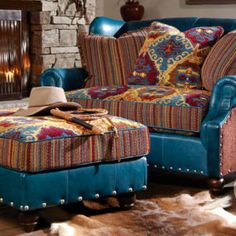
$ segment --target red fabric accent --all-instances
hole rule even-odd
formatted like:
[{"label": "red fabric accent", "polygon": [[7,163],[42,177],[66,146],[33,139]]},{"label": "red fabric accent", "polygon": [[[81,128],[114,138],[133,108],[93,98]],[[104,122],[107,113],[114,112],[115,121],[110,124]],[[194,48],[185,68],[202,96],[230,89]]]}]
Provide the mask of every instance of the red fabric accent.
[{"label": "red fabric accent", "polygon": [[221,171],[222,175],[225,175],[236,171],[236,108],[233,108],[230,115],[227,120],[222,127],[220,132],[221,134],[221,138],[220,140],[222,145],[220,150],[221,156]]}]

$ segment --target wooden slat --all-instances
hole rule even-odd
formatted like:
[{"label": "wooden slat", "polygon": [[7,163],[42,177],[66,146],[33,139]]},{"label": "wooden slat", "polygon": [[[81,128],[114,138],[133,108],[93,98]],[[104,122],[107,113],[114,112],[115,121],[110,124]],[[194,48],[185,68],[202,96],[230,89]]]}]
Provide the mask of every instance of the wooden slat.
[{"label": "wooden slat", "polygon": [[0,9],[9,9],[29,11],[38,11],[42,10],[42,5],[41,1],[37,0],[31,1],[33,0],[1,0],[0,3]]}]

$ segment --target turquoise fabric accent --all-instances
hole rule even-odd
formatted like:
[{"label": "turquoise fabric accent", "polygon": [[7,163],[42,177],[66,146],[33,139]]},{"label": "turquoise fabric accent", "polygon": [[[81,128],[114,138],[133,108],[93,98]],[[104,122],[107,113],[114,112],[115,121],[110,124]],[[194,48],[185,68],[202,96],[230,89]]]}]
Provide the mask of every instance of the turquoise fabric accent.
[{"label": "turquoise fabric accent", "polygon": [[68,69],[62,68],[52,68],[45,70],[40,76],[40,85],[43,86],[52,86],[61,87],[66,91],[68,91],[72,89],[77,89],[82,88],[88,75],[86,71],[84,69],[80,68],[66,68]]},{"label": "turquoise fabric accent", "polygon": [[164,170],[182,172],[183,173],[191,173],[203,175],[208,176],[208,169],[207,154],[206,150],[202,144],[199,137],[193,137],[174,134],[162,133],[150,133],[151,141],[151,147],[150,152],[147,157],[149,165],[157,167]]},{"label": "turquoise fabric accent", "polygon": [[85,199],[96,199],[95,194],[99,194],[101,198],[111,196],[114,189],[119,194],[125,193],[129,192],[129,188],[133,188],[134,192],[142,190],[144,185],[147,185],[147,167],[146,158],[143,157],[138,159],[132,159],[128,161],[94,165],[85,166],[72,169],[60,170],[56,171],[35,173],[35,174],[19,172],[13,170],[0,167],[0,198],[3,198],[3,203],[9,205],[11,201],[14,203],[13,207],[20,210],[26,210],[24,206],[28,206],[30,211],[31,210],[42,208],[42,203],[46,203],[47,207],[52,206],[59,205],[61,199],[64,199],[66,204],[79,201],[78,200],[79,195]]},{"label": "turquoise fabric accent", "polygon": [[114,36],[115,33],[123,26],[125,22],[120,20],[116,20],[111,18],[105,17],[97,17],[91,22],[90,26],[89,31],[91,34],[102,35],[110,36]]}]

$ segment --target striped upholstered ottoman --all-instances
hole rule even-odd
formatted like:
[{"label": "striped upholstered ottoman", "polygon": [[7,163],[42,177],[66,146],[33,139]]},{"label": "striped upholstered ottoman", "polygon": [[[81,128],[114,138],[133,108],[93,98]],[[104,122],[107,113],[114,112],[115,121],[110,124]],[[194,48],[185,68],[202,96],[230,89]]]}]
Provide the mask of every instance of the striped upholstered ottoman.
[{"label": "striped upholstered ottoman", "polygon": [[[130,197],[136,192],[146,188],[147,178],[146,158],[144,157],[149,151],[149,136],[148,129],[142,124],[118,117],[110,116],[113,126],[104,118],[100,125],[106,132],[102,135],[94,135],[89,131],[77,124],[53,117],[17,117],[5,112],[4,116],[0,116],[0,202],[11,206],[19,210],[21,214],[21,221],[27,231],[32,230],[32,226],[36,224],[38,217],[37,210],[52,206],[80,201],[84,199],[97,199],[109,196],[117,196],[118,199],[123,199],[124,196]],[[113,131],[114,126],[118,130],[115,136]],[[93,125],[99,120],[89,122]]]}]

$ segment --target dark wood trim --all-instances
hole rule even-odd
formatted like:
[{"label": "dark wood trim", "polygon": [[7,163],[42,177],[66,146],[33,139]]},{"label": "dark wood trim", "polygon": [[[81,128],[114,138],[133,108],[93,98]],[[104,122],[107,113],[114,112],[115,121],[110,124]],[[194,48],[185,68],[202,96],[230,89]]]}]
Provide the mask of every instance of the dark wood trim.
[{"label": "dark wood trim", "polygon": [[186,4],[191,5],[209,4],[236,4],[236,0],[186,0]]},{"label": "dark wood trim", "polygon": [[35,228],[37,225],[39,217],[38,211],[30,211],[28,212],[20,212],[18,218],[19,218],[19,222],[22,226],[26,233],[27,232],[32,232]]},{"label": "dark wood trim", "polygon": [[208,180],[208,184],[210,192],[213,195],[218,195],[222,193],[225,182],[224,178],[211,178]]},{"label": "dark wood trim", "polygon": [[12,9],[16,10],[33,11],[38,11],[42,10],[42,4],[40,0],[34,0],[36,1],[28,0],[3,0],[5,1],[0,1],[0,9],[7,9],[12,10]]}]

